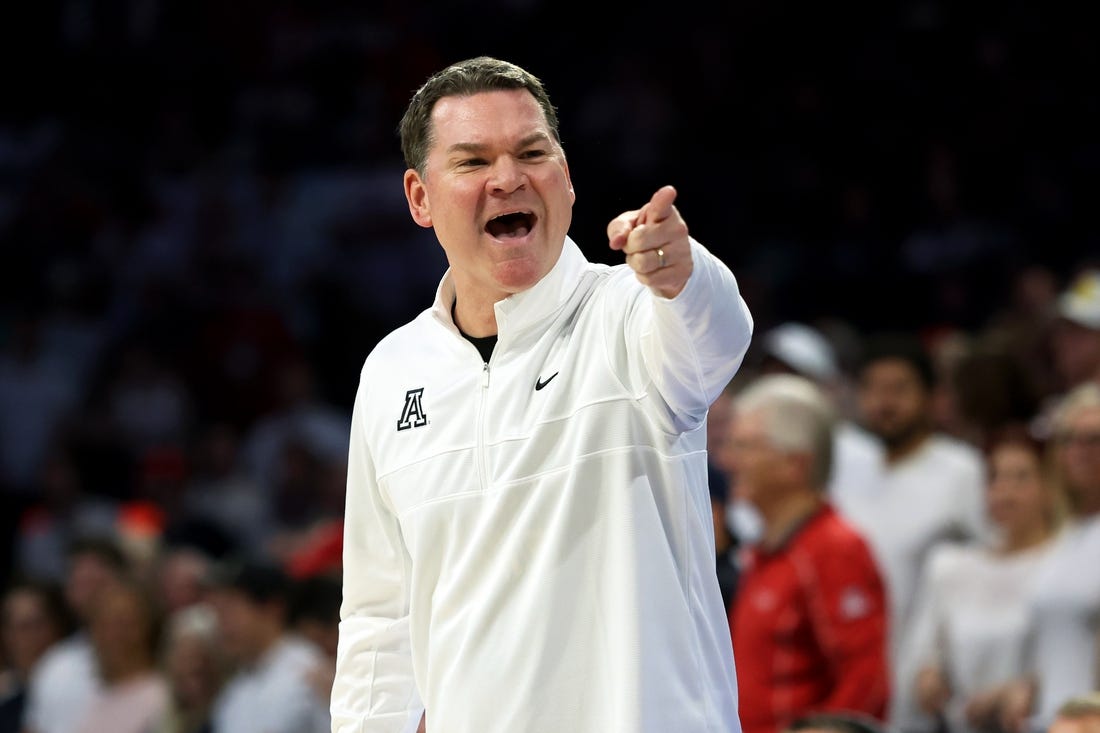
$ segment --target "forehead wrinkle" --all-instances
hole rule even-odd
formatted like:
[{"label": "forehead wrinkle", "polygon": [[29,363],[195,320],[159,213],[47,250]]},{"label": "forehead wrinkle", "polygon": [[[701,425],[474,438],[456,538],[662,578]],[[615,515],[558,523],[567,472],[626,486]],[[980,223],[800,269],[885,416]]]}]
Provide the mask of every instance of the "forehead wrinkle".
[{"label": "forehead wrinkle", "polygon": [[[483,152],[491,147],[489,144],[476,142],[458,142],[449,146],[446,151],[448,154],[459,153],[476,153]],[[538,142],[550,142],[550,137],[544,132],[538,132],[527,135],[515,144],[516,149],[523,148]]]}]

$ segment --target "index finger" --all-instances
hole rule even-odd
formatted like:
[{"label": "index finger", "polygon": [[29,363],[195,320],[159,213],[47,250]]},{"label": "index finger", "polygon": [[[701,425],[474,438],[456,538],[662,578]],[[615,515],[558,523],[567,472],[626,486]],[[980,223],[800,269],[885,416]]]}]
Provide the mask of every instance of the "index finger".
[{"label": "index finger", "polygon": [[672,207],[677,195],[676,189],[670,185],[665,185],[655,192],[648,203],[641,209],[638,223],[658,223],[668,218],[672,212]]}]

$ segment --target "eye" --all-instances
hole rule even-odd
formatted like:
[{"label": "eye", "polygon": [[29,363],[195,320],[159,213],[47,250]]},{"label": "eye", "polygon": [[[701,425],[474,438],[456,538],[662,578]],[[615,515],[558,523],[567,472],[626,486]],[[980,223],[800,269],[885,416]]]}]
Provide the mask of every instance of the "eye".
[{"label": "eye", "polygon": [[548,152],[544,149],[539,148],[535,149],[529,149],[524,151],[520,154],[520,158],[524,160],[536,160],[546,156]]},{"label": "eye", "polygon": [[472,157],[474,158],[469,158],[458,161],[458,167],[470,168],[485,165],[486,161],[482,158]]}]

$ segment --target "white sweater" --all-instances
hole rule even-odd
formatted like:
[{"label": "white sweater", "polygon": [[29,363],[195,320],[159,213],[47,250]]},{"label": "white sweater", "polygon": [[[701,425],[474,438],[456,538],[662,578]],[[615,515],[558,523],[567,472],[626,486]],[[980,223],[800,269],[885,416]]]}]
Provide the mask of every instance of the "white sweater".
[{"label": "white sweater", "polygon": [[716,576],[705,448],[705,411],[736,372],[748,347],[753,323],[729,269],[693,240],[694,271],[681,294],[669,300],[651,294],[627,267],[589,263],[568,238],[556,266],[536,286],[495,304],[499,339],[488,365],[458,331],[449,316],[454,286],[445,274],[433,307],[382,340],[366,360],[354,409],[350,452],[344,555],[345,584],[337,670],[331,707],[334,733],[396,733],[416,726],[422,698],[430,731],[450,733],[736,733],[739,729],[732,648]]}]

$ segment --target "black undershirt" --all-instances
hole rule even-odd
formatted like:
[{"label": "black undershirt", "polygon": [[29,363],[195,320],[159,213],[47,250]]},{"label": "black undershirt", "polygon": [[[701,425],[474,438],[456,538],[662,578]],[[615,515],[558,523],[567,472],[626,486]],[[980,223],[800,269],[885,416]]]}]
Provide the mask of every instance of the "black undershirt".
[{"label": "black undershirt", "polygon": [[[474,337],[467,334],[459,328],[460,333],[477,348],[484,362],[488,362],[494,349],[497,339],[497,334],[483,337]],[[457,320],[455,316],[456,302],[452,304],[452,319],[457,327]]]}]

